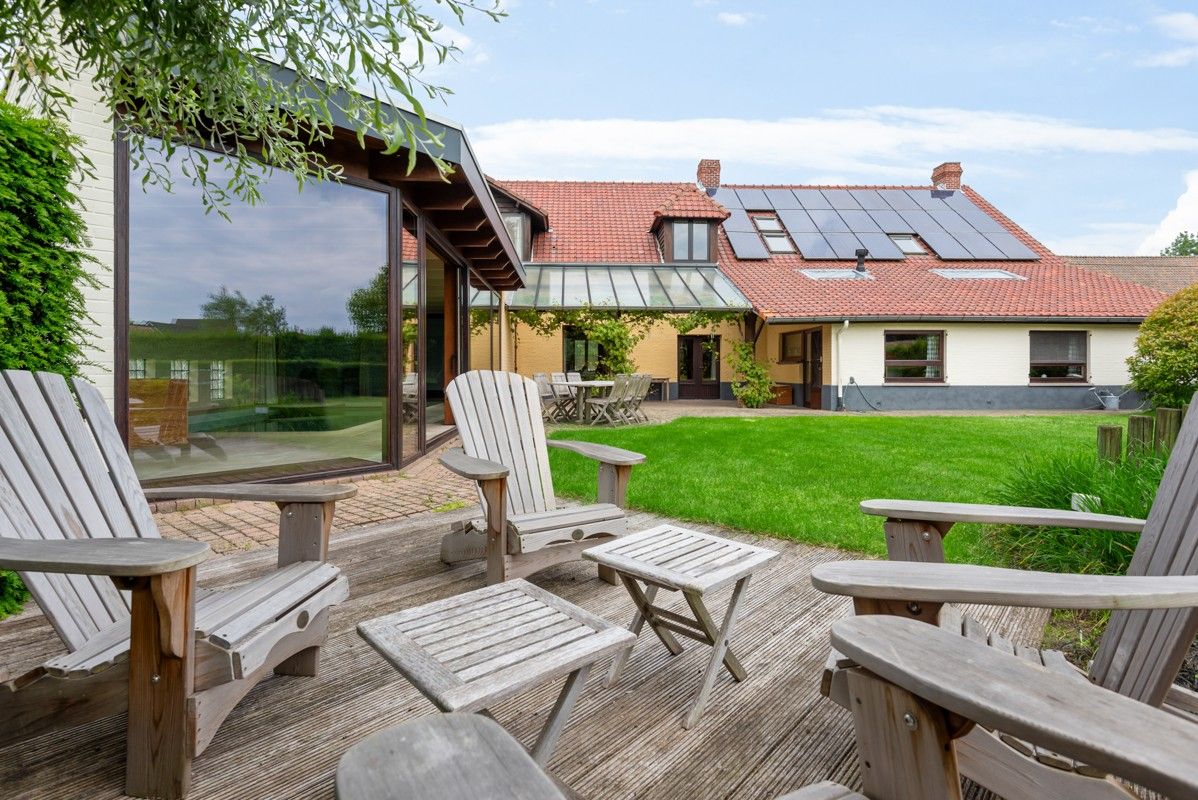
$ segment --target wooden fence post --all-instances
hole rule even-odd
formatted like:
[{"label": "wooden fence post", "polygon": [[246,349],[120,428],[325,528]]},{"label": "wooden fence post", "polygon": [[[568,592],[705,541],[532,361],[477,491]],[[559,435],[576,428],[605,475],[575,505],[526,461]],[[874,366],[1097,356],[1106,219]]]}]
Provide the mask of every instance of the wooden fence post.
[{"label": "wooden fence post", "polygon": [[1128,458],[1134,458],[1150,452],[1154,446],[1153,440],[1155,424],[1153,417],[1148,415],[1131,415],[1128,419],[1127,433],[1128,433],[1127,452]]},{"label": "wooden fence post", "polygon": [[1100,459],[1113,463],[1120,463],[1122,456],[1122,436],[1123,428],[1119,425],[1100,425],[1097,430],[1097,437],[1098,455]]},{"label": "wooden fence post", "polygon": [[1180,409],[1160,407],[1156,409],[1156,422],[1154,443],[1157,451],[1163,454],[1167,453],[1173,446],[1179,433],[1182,415]]}]

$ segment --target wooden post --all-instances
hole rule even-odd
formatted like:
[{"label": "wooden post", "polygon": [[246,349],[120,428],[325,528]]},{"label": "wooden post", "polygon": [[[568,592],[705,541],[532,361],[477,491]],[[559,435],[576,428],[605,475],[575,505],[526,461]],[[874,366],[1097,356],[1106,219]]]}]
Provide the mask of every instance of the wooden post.
[{"label": "wooden post", "polygon": [[884,524],[884,528],[889,560],[932,563],[944,563],[943,537],[952,526],[953,522],[938,522],[907,520],[888,518]]},{"label": "wooden post", "polygon": [[[597,498],[599,502],[610,503],[621,508],[625,508],[627,487],[631,474],[632,466],[600,463],[598,468],[597,489]],[[610,567],[599,565],[598,572],[600,579],[609,584],[616,585],[618,580],[615,570]]]},{"label": "wooden post", "polygon": [[506,497],[506,477],[496,479],[480,481],[481,490],[487,507],[486,554],[487,568],[486,583],[490,585],[506,581],[508,576]]},{"label": "wooden post", "polygon": [[1166,454],[1171,450],[1177,438],[1180,429],[1182,414],[1180,409],[1161,407],[1156,409],[1156,427],[1154,444],[1159,453]]},{"label": "wooden post", "polygon": [[864,793],[874,800],[907,800],[911,798],[926,800],[961,800],[961,791],[955,749],[952,743],[955,732],[949,730],[948,716],[940,709],[862,669],[852,669],[847,674],[851,709],[853,716]]},{"label": "wooden post", "polygon": [[[335,502],[315,503],[279,502],[278,506],[280,511],[278,555],[277,562],[280,568],[300,561],[326,561],[328,552]],[[318,673],[320,647],[310,647],[293,654],[278,664],[273,670],[276,675],[315,677]]]},{"label": "wooden post", "polygon": [[191,706],[194,684],[194,609],[195,567],[181,571],[126,581],[124,585],[132,590],[129,662],[129,684],[126,777],[126,793],[137,797],[182,798],[189,787],[194,745],[194,723]]},{"label": "wooden post", "polygon": [[1112,463],[1120,463],[1122,456],[1122,439],[1123,427],[1118,425],[1102,425],[1097,427],[1097,443],[1099,459]]},{"label": "wooden post", "polygon": [[1136,458],[1151,452],[1153,448],[1153,439],[1155,424],[1153,417],[1148,415],[1131,415],[1128,420],[1127,434],[1128,433],[1127,452],[1128,458]]}]

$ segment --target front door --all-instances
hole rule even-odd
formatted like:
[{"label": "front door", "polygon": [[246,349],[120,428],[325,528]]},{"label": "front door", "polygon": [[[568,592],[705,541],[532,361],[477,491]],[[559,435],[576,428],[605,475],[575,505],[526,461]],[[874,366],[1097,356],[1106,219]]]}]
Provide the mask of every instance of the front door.
[{"label": "front door", "polygon": [[678,369],[679,399],[720,399],[720,378],[719,374],[720,336],[694,336],[678,336]]},{"label": "front door", "polygon": [[804,332],[804,346],[803,379],[805,391],[805,407],[813,409],[822,409],[822,360],[823,350],[821,329],[813,329]]}]

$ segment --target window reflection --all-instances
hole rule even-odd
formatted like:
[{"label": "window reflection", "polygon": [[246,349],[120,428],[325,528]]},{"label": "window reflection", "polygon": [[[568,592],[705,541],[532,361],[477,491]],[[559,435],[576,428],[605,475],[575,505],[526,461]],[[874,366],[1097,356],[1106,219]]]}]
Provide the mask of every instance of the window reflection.
[{"label": "window reflection", "polygon": [[[390,193],[345,183],[310,183],[300,192],[290,174],[271,175],[261,182],[262,201],[254,206],[235,204],[227,210],[230,220],[204,212],[196,189],[180,179],[169,193],[152,186],[141,192],[141,170],[132,167],[129,202],[129,442],[139,477],[150,482],[188,477],[257,479],[336,469],[358,468],[389,461],[387,372],[389,259],[388,233]],[[180,148],[169,164],[179,178],[189,150]],[[212,164],[209,178],[219,183],[221,167]]]}]

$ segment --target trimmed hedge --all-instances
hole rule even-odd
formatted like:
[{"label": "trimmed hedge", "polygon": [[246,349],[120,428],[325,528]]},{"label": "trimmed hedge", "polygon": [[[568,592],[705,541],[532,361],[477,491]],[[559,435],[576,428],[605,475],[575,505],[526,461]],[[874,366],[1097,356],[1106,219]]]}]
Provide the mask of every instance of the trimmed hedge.
[{"label": "trimmed hedge", "polygon": [[1135,354],[1127,360],[1133,386],[1148,396],[1155,405],[1177,407],[1190,401],[1198,387],[1198,284],[1178,291],[1150,313],[1141,326],[1137,337]]},{"label": "trimmed hedge", "polygon": [[[98,285],[87,268],[95,261],[82,249],[87,246],[86,227],[76,205],[72,182],[78,176],[78,165],[71,154],[74,141],[66,130],[11,104],[0,102],[0,368],[43,370],[72,376],[84,361],[87,317],[83,289]],[[29,595],[16,575],[0,572],[0,618],[17,612]]]}]

